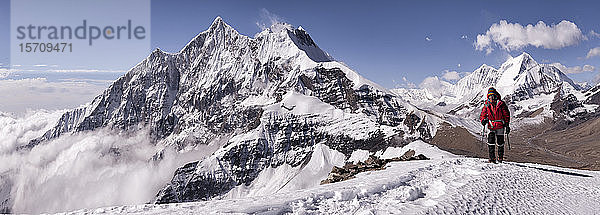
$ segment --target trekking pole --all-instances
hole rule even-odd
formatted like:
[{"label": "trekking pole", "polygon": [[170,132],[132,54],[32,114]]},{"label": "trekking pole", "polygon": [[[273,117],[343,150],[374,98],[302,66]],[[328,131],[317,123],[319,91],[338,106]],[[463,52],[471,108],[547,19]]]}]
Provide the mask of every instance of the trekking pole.
[{"label": "trekking pole", "polygon": [[484,140],[485,130],[485,124],[482,129],[481,138],[481,146],[482,150],[485,150],[484,144],[485,144]]},{"label": "trekking pole", "polygon": [[506,137],[509,150],[511,149],[510,141],[509,136],[509,134],[506,134]]}]

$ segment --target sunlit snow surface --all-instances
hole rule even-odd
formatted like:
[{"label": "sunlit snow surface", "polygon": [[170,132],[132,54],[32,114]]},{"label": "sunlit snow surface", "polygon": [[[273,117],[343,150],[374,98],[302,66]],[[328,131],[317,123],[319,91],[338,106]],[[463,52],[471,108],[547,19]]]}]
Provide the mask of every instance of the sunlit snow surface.
[{"label": "sunlit snow surface", "polygon": [[[220,214],[224,213],[257,214],[411,214],[434,213],[466,214],[470,213],[481,214],[495,213],[504,214],[521,214],[525,213],[544,214],[593,214],[600,213],[600,172],[568,169],[535,164],[522,164],[509,162],[502,164],[490,164],[480,159],[460,157],[438,149],[425,143],[418,141],[401,148],[389,149],[382,154],[387,157],[400,154],[411,148],[432,158],[433,160],[400,162],[391,163],[385,170],[361,173],[354,179],[332,184],[320,185],[300,190],[293,190],[266,195],[212,201],[156,205],[149,204],[143,205],[120,206],[76,211],[71,214],[106,214],[123,213],[146,214]],[[340,162],[335,158],[335,151],[324,148],[318,150],[312,158],[310,165],[332,165],[328,162]],[[301,180],[307,183],[311,183],[321,180],[323,175],[317,176],[308,174]],[[276,174],[277,168],[261,173],[284,179],[288,176]],[[259,179],[252,184],[260,183]],[[575,173],[580,175],[565,174]]]}]

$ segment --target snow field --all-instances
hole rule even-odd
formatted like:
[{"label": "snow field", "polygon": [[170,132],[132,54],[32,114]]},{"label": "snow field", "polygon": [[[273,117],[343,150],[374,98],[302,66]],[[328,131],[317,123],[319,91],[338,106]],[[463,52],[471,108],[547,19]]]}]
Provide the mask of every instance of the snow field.
[{"label": "snow field", "polygon": [[[531,164],[517,165],[513,163],[489,164],[480,159],[470,158],[445,158],[436,160],[400,162],[393,163],[385,170],[361,173],[354,179],[338,183],[323,185],[308,189],[255,197],[179,204],[124,206],[92,210],[82,210],[74,213],[87,213],[190,214],[250,213],[269,214],[446,214],[592,214],[600,213],[600,203],[599,172],[575,170]],[[578,173],[593,176],[589,177],[574,176],[536,169],[532,167],[540,167]]]}]

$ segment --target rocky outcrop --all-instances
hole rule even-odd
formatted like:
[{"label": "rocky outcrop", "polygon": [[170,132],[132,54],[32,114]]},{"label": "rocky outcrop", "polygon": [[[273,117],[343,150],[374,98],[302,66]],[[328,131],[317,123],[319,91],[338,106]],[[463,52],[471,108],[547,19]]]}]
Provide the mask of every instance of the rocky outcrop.
[{"label": "rocky outcrop", "polygon": [[342,167],[338,167],[334,166],[331,171],[331,172],[325,180],[321,181],[321,184],[326,184],[338,182],[354,178],[357,174],[362,172],[371,171],[381,170],[385,169],[386,165],[391,162],[403,161],[420,160],[428,160],[428,158],[422,154],[415,156],[415,150],[409,150],[402,156],[389,159],[380,159],[379,157],[371,155],[366,161],[362,162],[356,162],[358,164],[348,163]]},{"label": "rocky outcrop", "polygon": [[568,114],[569,112],[574,110],[575,108],[582,107],[582,103],[579,101],[577,99],[573,94],[569,94],[563,98],[564,97],[560,97],[560,93],[557,93],[552,104],[551,105],[551,109],[557,114]]}]

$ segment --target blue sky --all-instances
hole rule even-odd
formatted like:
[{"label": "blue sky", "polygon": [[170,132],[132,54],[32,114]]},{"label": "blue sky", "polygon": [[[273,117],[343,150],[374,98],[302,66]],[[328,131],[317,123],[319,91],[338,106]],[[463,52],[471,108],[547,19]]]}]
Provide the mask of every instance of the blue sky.
[{"label": "blue sky", "polygon": [[[474,70],[484,63],[497,67],[510,55],[515,56],[524,51],[529,53],[540,63],[562,63],[573,74],[567,74],[577,81],[586,81],[598,76],[600,68],[600,56],[586,57],[593,48],[600,47],[600,35],[591,32],[600,32],[600,4],[596,1],[445,1],[383,1],[375,2],[355,1],[233,1],[151,0],[151,38],[147,54],[137,54],[128,62],[106,63],[102,66],[94,65],[82,69],[99,70],[127,70],[147,56],[151,50],[158,47],[168,52],[177,52],[194,36],[208,28],[216,16],[220,16],[243,35],[253,36],[261,30],[257,23],[269,24],[271,17],[297,26],[301,25],[322,49],[366,77],[386,87],[418,85],[428,76],[442,77],[448,72],[461,75]],[[562,40],[543,38],[541,44],[534,45],[536,34],[527,38],[530,43],[507,47],[502,41],[494,41],[477,51],[475,44],[479,35],[512,35],[505,29],[491,29],[493,25],[499,25],[502,19],[509,25],[540,27],[539,21],[544,22],[549,31],[556,30],[562,21],[568,26],[573,25],[580,35]],[[4,78],[29,78],[42,77],[50,81],[62,81],[72,78],[106,80],[97,88],[98,92],[123,73],[115,72],[91,74],[66,73],[56,74],[41,72],[24,72],[18,76],[9,76]],[[0,0],[0,68],[9,64],[9,22],[10,0]],[[94,96],[79,97],[83,101],[87,101]],[[558,34],[566,32],[559,29]]]},{"label": "blue sky", "polygon": [[[426,76],[443,75],[444,71],[471,72],[484,63],[497,66],[506,60],[508,54],[515,56],[525,51],[531,54],[537,61],[547,63],[559,62],[569,67],[582,66],[587,64],[600,68],[600,58],[584,59],[591,48],[600,46],[600,38],[592,38],[587,35],[590,31],[600,32],[600,3],[589,1],[570,2],[566,1],[385,1],[367,4],[363,1],[303,1],[299,2],[279,1],[231,1],[207,2],[154,0],[152,6],[152,46],[169,51],[177,51],[199,32],[207,28],[216,15],[222,16],[224,20],[243,34],[251,36],[260,31],[255,22],[266,22],[259,17],[263,8],[291,24],[303,26],[320,47],[338,60],[343,61],[357,71],[368,78],[387,87],[393,87],[402,82],[402,77],[406,77],[408,81],[419,84]],[[564,20],[573,22],[588,38],[574,45],[558,49],[547,49],[529,46],[511,52],[498,49],[487,55],[485,51],[475,50],[474,43],[478,34],[485,34],[492,24],[499,22],[506,19],[509,23],[534,24],[541,20],[548,25],[557,24]],[[569,75],[580,81],[591,79],[598,71]],[[467,39],[460,39],[464,35]]]}]

